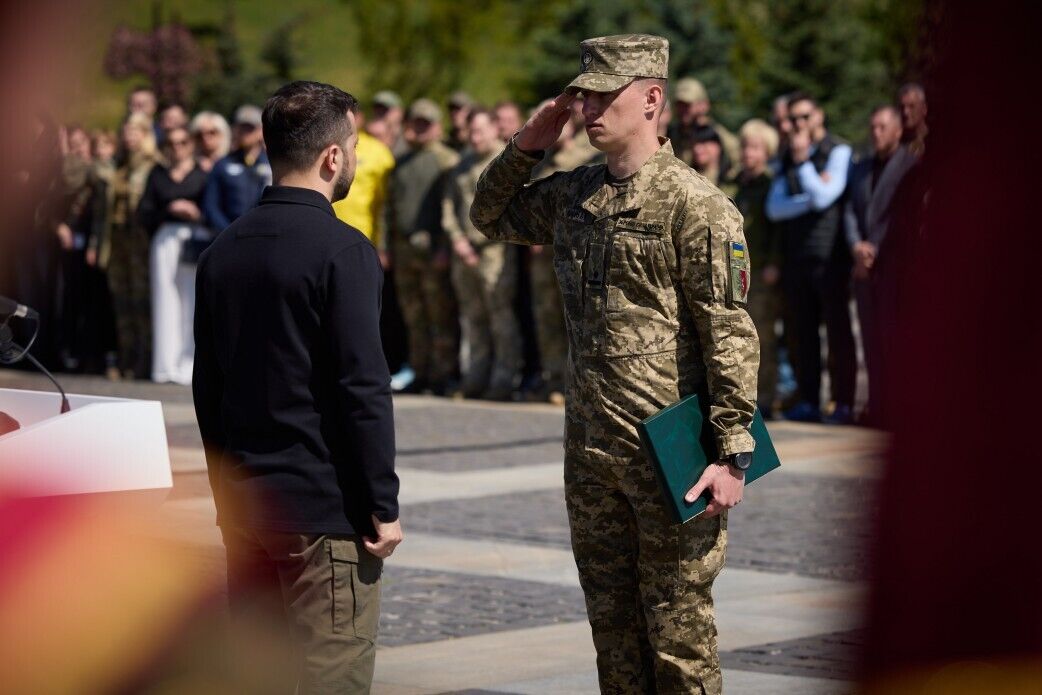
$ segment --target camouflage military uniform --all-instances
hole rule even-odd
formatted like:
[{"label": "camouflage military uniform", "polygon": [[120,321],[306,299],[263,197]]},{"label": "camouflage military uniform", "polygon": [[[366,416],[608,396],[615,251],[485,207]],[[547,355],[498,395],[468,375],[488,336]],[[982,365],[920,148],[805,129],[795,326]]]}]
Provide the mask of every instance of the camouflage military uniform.
[{"label": "camouflage military uniform", "polygon": [[[529,260],[533,308],[545,393],[564,392],[568,344],[565,329],[561,292],[554,272],[552,247],[538,247],[538,252],[531,253]],[[584,131],[570,148],[552,151],[532,172],[533,179],[540,179],[562,171],[569,171],[589,162],[600,153],[590,145]]]},{"label": "camouflage military uniform", "polygon": [[[758,348],[754,327],[744,308],[749,267],[739,213],[724,195],[676,157],[665,139],[660,148],[632,177],[615,182],[604,166],[590,166],[528,184],[536,160],[510,144],[482,175],[472,210],[473,222],[490,237],[525,244],[553,244],[555,265],[563,296],[570,348],[565,447],[565,488],[573,546],[593,633],[602,693],[720,693],[722,688],[711,594],[712,582],[724,564],[727,515],[676,525],[669,515],[649,460],[642,452],[635,426],[639,421],[706,385],[712,402],[710,421],[722,455],[754,450],[748,428],[754,410]],[[585,58],[589,42],[584,42],[584,70],[604,62]]]},{"label": "camouflage military uniform", "polygon": [[467,239],[478,256],[477,266],[468,266],[455,254],[452,263],[452,278],[459,304],[464,336],[469,346],[469,359],[463,382],[463,391],[467,396],[508,397],[516,385],[522,363],[520,332],[513,305],[517,287],[517,266],[514,248],[506,244],[491,242],[470,223],[469,213],[480,174],[497,154],[498,150],[484,157],[474,154],[464,157],[449,178],[442,207],[442,225],[451,240]]},{"label": "camouflage military uniform", "polygon": [[385,206],[385,227],[393,257],[397,296],[408,332],[409,362],[415,372],[417,384],[441,387],[454,376],[457,365],[457,332],[455,300],[448,267],[440,267],[436,261],[440,254],[447,259],[449,251],[441,225],[441,202],[446,172],[458,163],[458,155],[441,142],[433,142],[401,157],[391,175],[388,202]]}]

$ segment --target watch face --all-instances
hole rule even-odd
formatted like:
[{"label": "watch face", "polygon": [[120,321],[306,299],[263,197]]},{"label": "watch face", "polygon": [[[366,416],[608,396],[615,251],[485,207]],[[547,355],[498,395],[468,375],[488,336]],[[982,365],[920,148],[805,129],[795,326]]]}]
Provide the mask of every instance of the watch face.
[{"label": "watch face", "polygon": [[753,455],[749,452],[742,452],[744,453],[739,453],[734,456],[734,466],[740,470],[746,470],[751,466]]}]

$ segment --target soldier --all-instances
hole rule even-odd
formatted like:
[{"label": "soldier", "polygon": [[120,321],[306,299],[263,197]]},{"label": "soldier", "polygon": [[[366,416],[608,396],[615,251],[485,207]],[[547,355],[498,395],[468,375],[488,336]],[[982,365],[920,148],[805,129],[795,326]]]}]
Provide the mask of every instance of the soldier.
[{"label": "soldier", "polygon": [[711,104],[707,90],[699,80],[689,77],[679,79],[676,85],[673,110],[678,120],[670,129],[670,136],[679,155],[686,163],[691,164],[691,150],[693,130],[700,126],[709,126],[717,132],[723,149],[723,171],[729,178],[737,173],[736,165],[740,157],[738,139],[726,128],[711,117]]},{"label": "soldier", "polygon": [[[582,72],[561,95],[534,115],[481,176],[471,218],[488,237],[524,244],[553,244],[556,271],[562,290],[570,348],[565,447],[565,489],[573,547],[593,632],[601,690],[613,693],[682,692],[720,693],[722,686],[711,597],[712,584],[723,565],[726,542],[726,512],[743,497],[744,466],[754,445],[748,430],[754,411],[759,345],[746,305],[750,267],[739,213],[725,195],[674,156],[669,142],[656,136],[666,88],[668,41],[651,35],[623,35],[586,40],[581,44]],[[675,525],[636,432],[637,423],[686,395],[705,390],[712,409],[709,420],[722,460],[710,467],[687,496],[692,500],[707,489],[713,498],[706,513],[682,526]],[[607,164],[584,167],[529,184],[531,171],[567,123],[574,90],[584,92],[583,112],[592,145],[607,154]]]},{"label": "soldier", "polygon": [[450,130],[446,138],[446,144],[461,155],[467,154],[463,151],[469,143],[467,124],[474,103],[470,96],[464,91],[456,91],[449,97],[448,108],[451,125]]},{"label": "soldier", "polygon": [[408,390],[412,392],[430,391],[438,395],[446,393],[457,369],[457,348],[454,297],[449,274],[449,250],[441,224],[441,202],[447,172],[459,162],[459,155],[442,143],[441,111],[435,103],[427,99],[419,99],[409,107],[405,134],[410,143],[411,151],[400,159],[391,176],[390,193],[385,209],[385,227],[394,268],[399,302],[408,333],[409,362],[415,373],[415,378]]},{"label": "soldier", "polygon": [[517,286],[518,270],[514,248],[506,244],[492,242],[472,225],[469,214],[480,173],[503,148],[492,114],[485,109],[473,108],[466,124],[470,153],[461,160],[450,176],[443,201],[442,224],[453,245],[452,279],[460,305],[463,333],[469,344],[469,361],[462,384],[463,396],[470,398],[483,397],[492,400],[508,400],[517,386],[522,359],[520,331],[513,307]]}]

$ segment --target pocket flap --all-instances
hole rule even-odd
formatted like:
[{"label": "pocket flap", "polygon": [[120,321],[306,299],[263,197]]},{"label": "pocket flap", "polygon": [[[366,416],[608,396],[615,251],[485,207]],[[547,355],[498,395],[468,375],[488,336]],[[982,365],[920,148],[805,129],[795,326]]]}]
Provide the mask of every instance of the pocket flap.
[{"label": "pocket flap", "polygon": [[329,538],[331,558],[336,561],[348,562],[358,564],[359,560],[359,553],[357,541],[353,539],[343,538]]}]

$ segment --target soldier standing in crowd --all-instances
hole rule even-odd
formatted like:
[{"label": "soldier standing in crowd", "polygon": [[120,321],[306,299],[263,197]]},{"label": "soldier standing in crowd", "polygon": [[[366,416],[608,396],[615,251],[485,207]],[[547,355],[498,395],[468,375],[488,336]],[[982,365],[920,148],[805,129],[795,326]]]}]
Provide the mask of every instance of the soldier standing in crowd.
[{"label": "soldier standing in crowd", "polygon": [[[568,348],[561,293],[554,268],[553,247],[549,245],[530,245],[529,269],[531,281],[533,309],[541,364],[541,379],[537,390],[531,396],[558,405],[564,405],[567,354]],[[533,179],[538,180],[559,172],[566,172],[591,162],[602,154],[590,144],[584,128],[580,103],[576,100],[572,105],[572,116],[564,125],[557,141],[547,149],[546,157],[531,171]]]},{"label": "soldier standing in crowd", "polygon": [[741,147],[741,170],[735,182],[734,202],[743,216],[745,234],[751,255],[760,269],[749,290],[748,311],[753,320],[759,338],[760,352],[757,404],[764,418],[772,418],[778,373],[778,351],[777,322],[781,318],[782,304],[779,281],[781,275],[780,240],[774,225],[766,217],[764,208],[772,180],[769,162],[776,155],[779,144],[778,133],[762,119],[753,119],[746,122],[739,131]]},{"label": "soldier standing in crowd", "polygon": [[459,162],[459,155],[442,143],[441,109],[429,99],[419,99],[409,107],[405,134],[412,150],[400,159],[392,174],[385,226],[394,269],[398,298],[408,333],[409,363],[416,377],[407,389],[411,392],[429,391],[441,396],[449,390],[457,368],[457,348],[454,298],[449,271],[450,253],[441,222],[441,204],[447,172]]},{"label": "soldier standing in crowd", "polygon": [[851,265],[849,250],[840,232],[842,220],[842,195],[845,190],[851,156],[851,147],[833,137],[826,129],[824,112],[813,98],[805,94],[795,94],[789,101],[789,119],[793,129],[779,174],[772,184],[766,205],[766,215],[781,228],[785,269],[784,286],[792,317],[791,324],[799,402],[785,413],[787,419],[802,421],[821,421],[820,394],[822,364],[819,331],[822,321],[826,325],[830,385],[835,408],[824,420],[835,425],[852,423],[857,367],[849,306]]},{"label": "soldier standing in crowd", "polygon": [[523,123],[523,119],[520,107],[515,102],[509,101],[502,101],[495,105],[493,112],[500,138],[505,142],[509,140],[521,127]]},{"label": "soldier standing in crowd", "polygon": [[[739,213],[726,197],[674,156],[669,143],[656,136],[665,95],[669,43],[649,35],[625,35],[586,40],[581,45],[582,72],[561,96],[537,112],[482,175],[472,210],[474,224],[490,238],[525,244],[553,244],[556,267],[563,294],[570,347],[570,380],[566,411],[565,490],[574,551],[592,628],[602,692],[722,692],[711,593],[712,583],[723,565],[726,542],[726,510],[741,501],[745,473],[736,466],[755,445],[748,429],[754,413],[758,345],[753,324],[745,309],[750,267]],[[709,489],[713,499],[704,515],[678,527],[666,506],[650,460],[641,448],[636,423],[699,389],[705,389],[711,406],[710,423],[721,457],[688,494],[690,499]],[[586,167],[530,183],[530,173],[570,119],[571,89],[584,92],[583,110],[591,143],[607,154],[607,165]]]},{"label": "soldier standing in crowd", "polygon": [[673,107],[677,120],[670,125],[669,136],[679,157],[688,164],[692,163],[692,151],[694,128],[701,126],[709,126],[717,132],[723,151],[724,173],[728,178],[733,174],[739,158],[739,146],[737,138],[728,130],[710,116],[711,104],[707,90],[699,80],[689,77],[679,79],[676,86]]},{"label": "soldier standing in crowd", "polygon": [[479,175],[503,148],[491,113],[484,109],[473,109],[467,124],[469,154],[464,157],[450,175],[443,203],[442,224],[453,246],[452,279],[459,302],[464,336],[469,346],[469,358],[462,385],[463,396],[470,398],[483,397],[490,400],[509,400],[519,381],[522,360],[520,331],[513,305],[517,290],[518,269],[514,246],[491,241],[475,228],[470,219],[470,211]]},{"label": "soldier standing in crowd", "polygon": [[448,109],[451,126],[445,143],[454,150],[462,154],[465,149],[469,145],[467,124],[473,101],[465,91],[456,91],[448,98]]},{"label": "soldier standing in crowd", "polygon": [[366,123],[366,132],[379,140],[389,148],[396,158],[404,155],[409,151],[409,147],[405,140],[403,132],[403,125],[404,113],[400,97],[395,92],[384,90],[374,94],[372,101],[371,117]]}]

